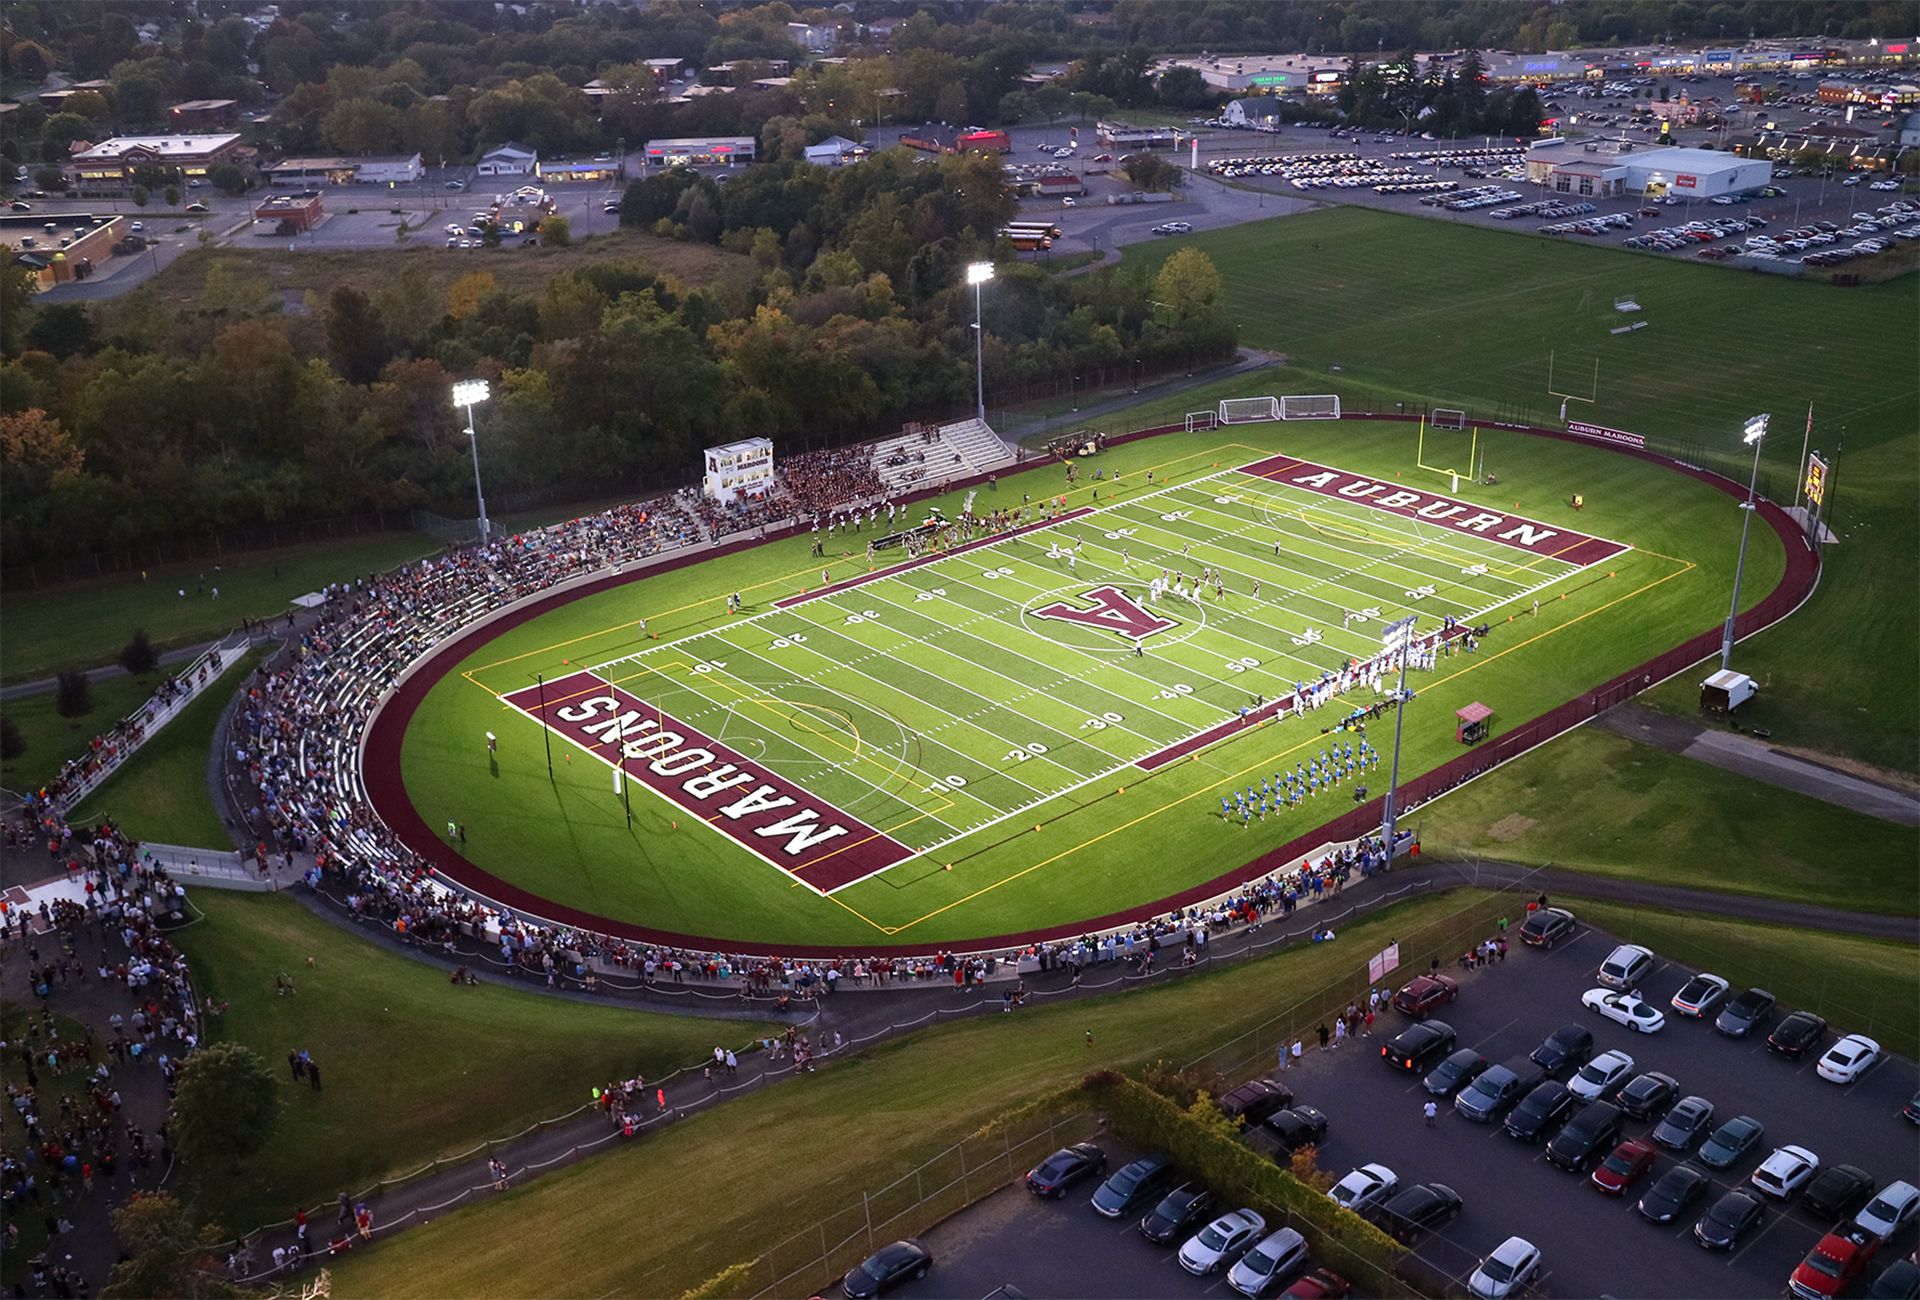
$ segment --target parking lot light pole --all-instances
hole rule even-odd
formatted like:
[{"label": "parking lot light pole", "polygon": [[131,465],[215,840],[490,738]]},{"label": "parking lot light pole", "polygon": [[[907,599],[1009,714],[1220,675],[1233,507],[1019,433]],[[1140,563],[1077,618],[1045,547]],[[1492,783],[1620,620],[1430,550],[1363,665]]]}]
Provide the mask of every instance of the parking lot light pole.
[{"label": "parking lot light pole", "polygon": [[1410,615],[1387,625],[1383,630],[1382,643],[1387,650],[1400,652],[1399,682],[1396,694],[1396,720],[1394,749],[1388,788],[1384,799],[1383,836],[1387,853],[1387,865],[1390,870],[1395,856],[1396,810],[1396,794],[1400,759],[1402,730],[1407,700],[1406,689],[1406,674],[1407,660],[1413,641],[1416,616]]},{"label": "parking lot light pole", "polygon": [[974,287],[976,300],[976,319],[974,326],[976,337],[976,362],[977,418],[985,424],[983,352],[982,285],[993,278],[994,268],[990,262],[977,262],[967,266],[967,282]]},{"label": "parking lot light pole", "polygon": [[1754,447],[1754,460],[1747,499],[1741,507],[1745,512],[1730,611],[1724,630],[1721,651],[1721,666],[1724,671],[1730,667],[1730,659],[1735,639],[1735,624],[1739,606],[1740,592],[1751,521],[1755,508],[1758,465],[1770,415],[1762,413],[1749,419],[1744,426],[1743,441]]},{"label": "parking lot light pole", "polygon": [[479,515],[478,522],[480,543],[483,547],[488,542],[490,530],[481,482],[477,445],[477,435],[474,422],[474,406],[489,399],[488,381],[482,379],[456,382],[452,391],[452,402],[456,407],[465,406],[468,418],[467,431],[472,448],[476,494]]}]

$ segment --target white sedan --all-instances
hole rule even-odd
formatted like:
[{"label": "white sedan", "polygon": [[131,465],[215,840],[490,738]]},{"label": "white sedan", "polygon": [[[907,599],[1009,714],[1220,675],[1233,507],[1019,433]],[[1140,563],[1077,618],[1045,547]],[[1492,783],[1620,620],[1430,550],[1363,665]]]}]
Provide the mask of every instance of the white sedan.
[{"label": "white sedan", "polygon": [[1243,1209],[1220,1216],[1182,1246],[1178,1254],[1180,1265],[1192,1274],[1203,1275],[1213,1273],[1229,1260],[1247,1248],[1265,1229],[1265,1218],[1251,1209]]},{"label": "white sedan", "polygon": [[1789,1197],[1807,1183],[1819,1169],[1819,1158],[1805,1147],[1789,1145],[1775,1149],[1758,1167],[1751,1176],[1751,1181],[1756,1188],[1767,1195],[1782,1199]]},{"label": "white sedan", "polygon": [[1389,1168],[1380,1164],[1368,1164],[1352,1170],[1325,1194],[1337,1204],[1356,1213],[1393,1195],[1398,1186],[1397,1175]]},{"label": "white sedan", "polygon": [[1837,1041],[1817,1063],[1817,1072],[1820,1077],[1829,1081],[1843,1084],[1852,1082],[1880,1058],[1880,1047],[1877,1042],[1862,1035],[1850,1034]]},{"label": "white sedan", "polygon": [[1651,1033],[1664,1028],[1664,1014],[1635,994],[1617,992],[1595,987],[1582,995],[1583,1004],[1606,1018],[1644,1033]]},{"label": "white sedan", "polygon": [[1502,1300],[1525,1285],[1538,1269],[1541,1259],[1539,1248],[1522,1238],[1513,1235],[1504,1242],[1482,1262],[1469,1279],[1469,1289],[1473,1295],[1494,1300]]},{"label": "white sedan", "polygon": [[1616,1050],[1609,1050],[1589,1062],[1579,1070],[1568,1084],[1569,1091],[1583,1100],[1594,1100],[1612,1091],[1634,1068],[1634,1059],[1626,1053]]},{"label": "white sedan", "polygon": [[1883,1189],[1855,1216],[1854,1223],[1872,1232],[1884,1242],[1920,1212],[1920,1188],[1903,1180],[1893,1182]]}]

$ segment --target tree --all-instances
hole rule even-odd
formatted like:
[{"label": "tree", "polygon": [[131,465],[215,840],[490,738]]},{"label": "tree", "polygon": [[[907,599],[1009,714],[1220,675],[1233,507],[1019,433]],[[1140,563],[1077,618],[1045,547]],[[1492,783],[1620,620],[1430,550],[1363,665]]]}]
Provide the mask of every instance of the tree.
[{"label": "tree", "polygon": [[0,715],[0,761],[10,762],[22,756],[27,750],[27,744],[17,724],[11,717]]},{"label": "tree", "polygon": [[148,1192],[113,1212],[111,1224],[126,1257],[116,1264],[100,1294],[103,1300],[135,1300],[163,1296],[195,1300],[210,1297],[235,1297],[251,1294],[223,1280],[221,1264],[214,1249],[224,1237],[216,1226],[198,1223],[176,1198],[165,1192]]},{"label": "tree", "polygon": [[1199,249],[1183,248],[1170,257],[1154,281],[1153,294],[1155,301],[1170,308],[1178,322],[1182,324],[1210,319],[1217,309],[1224,287],[1223,279],[1211,258]]},{"label": "tree", "polygon": [[41,137],[45,150],[44,156],[51,158],[65,157],[73,143],[78,140],[86,140],[92,137],[93,127],[87,118],[77,113],[61,112],[48,117],[41,127]]},{"label": "tree", "polygon": [[23,323],[34,292],[35,272],[19,262],[11,246],[0,245],[0,355],[11,357],[19,351]]},{"label": "tree", "polygon": [[541,221],[538,228],[542,240],[548,247],[563,248],[571,244],[571,234],[570,223],[564,215],[556,212],[547,215]]},{"label": "tree", "polygon": [[217,1168],[230,1166],[263,1147],[273,1133],[278,1116],[277,1079],[257,1053],[243,1044],[219,1041],[187,1057],[177,1076],[177,1090],[170,1113],[171,1134],[184,1160],[211,1173]]},{"label": "tree", "polygon": [[209,169],[208,176],[209,182],[224,194],[230,197],[237,196],[244,192],[248,185],[245,175],[240,168],[232,164],[220,164]]},{"label": "tree", "polygon": [[132,187],[131,198],[135,205],[143,209],[149,202],[151,195],[150,191],[147,187],[137,184]]},{"label": "tree", "polygon": [[118,664],[131,676],[142,677],[154,671],[159,662],[159,654],[152,645],[145,628],[135,630],[132,638],[118,655]]},{"label": "tree", "polygon": [[391,349],[380,313],[362,291],[349,285],[339,285],[330,296],[326,324],[329,350],[340,375],[352,384],[363,385],[373,383],[391,356]]},{"label": "tree", "polygon": [[1125,173],[1132,182],[1143,190],[1154,191],[1167,191],[1183,185],[1185,173],[1175,163],[1158,156],[1140,152],[1131,156],[1125,166]]},{"label": "tree", "polygon": [[57,715],[68,718],[80,718],[92,712],[93,707],[90,682],[85,672],[77,669],[69,669],[58,674],[55,706]]},{"label": "tree", "polygon": [[181,192],[176,186],[168,185],[165,190],[163,196],[164,202],[171,208],[177,207],[181,200]]}]

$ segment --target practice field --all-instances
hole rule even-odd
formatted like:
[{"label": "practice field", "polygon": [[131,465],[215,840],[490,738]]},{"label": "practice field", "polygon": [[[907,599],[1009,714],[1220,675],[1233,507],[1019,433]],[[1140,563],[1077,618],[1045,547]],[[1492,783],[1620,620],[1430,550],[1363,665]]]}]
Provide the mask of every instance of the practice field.
[{"label": "practice field", "polygon": [[[457,668],[430,686],[406,729],[401,769],[416,825],[464,827],[460,856],[504,885],[540,898],[554,915],[744,944],[916,948],[1082,923],[1179,894],[1298,839],[1386,780],[1361,740],[1391,758],[1392,709],[1334,741],[1323,730],[1385,701],[1382,626],[1409,614],[1418,621],[1403,776],[1455,756],[1453,711],[1478,700],[1495,709],[1495,730],[1522,722],[1713,624],[1729,587],[1740,513],[1724,493],[1654,464],[1581,445],[1483,430],[1510,469],[1491,489],[1414,469],[1414,427],[1347,420],[1334,425],[1260,425],[1147,440],[1081,463],[1070,490],[1056,465],[1004,479],[974,507],[1058,511],[916,560],[886,551],[868,565],[865,534],[831,538],[825,574],[804,535],[544,605],[530,618],[459,643]],[[1745,589],[1754,604],[1784,571],[1779,540],[1757,529]],[[1283,803],[1283,771],[1305,782],[1294,808]],[[1469,653],[1459,630],[1483,625],[1489,634]],[[397,826],[391,791],[375,798]],[[956,520],[961,500],[935,502]]]}]

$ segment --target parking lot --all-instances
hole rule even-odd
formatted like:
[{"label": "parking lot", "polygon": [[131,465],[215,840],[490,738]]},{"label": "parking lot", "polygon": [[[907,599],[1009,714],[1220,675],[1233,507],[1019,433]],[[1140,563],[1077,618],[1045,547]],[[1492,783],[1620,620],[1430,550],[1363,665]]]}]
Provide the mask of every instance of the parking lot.
[{"label": "parking lot", "polygon": [[[1584,926],[1546,953],[1513,944],[1506,962],[1462,974],[1459,1002],[1436,1013],[1494,1064],[1529,1052],[1557,1027],[1573,1022],[1592,1029],[1596,1053],[1618,1048],[1635,1057],[1635,1071],[1662,1070],[1715,1105],[1715,1122],[1747,1114],[1766,1125],[1765,1140],[1728,1170],[1714,1172],[1708,1194],[1672,1226],[1655,1226],[1635,1212],[1636,1200],[1678,1157],[1662,1148],[1651,1172],[1616,1200],[1544,1160],[1544,1143],[1519,1143],[1499,1125],[1472,1124],[1443,1103],[1435,1128],[1425,1126],[1421,1079],[1397,1072],[1380,1059],[1379,1044],[1411,1022],[1390,1011],[1376,1023],[1374,1034],[1327,1053],[1308,1049],[1304,1065],[1282,1077],[1301,1101],[1326,1111],[1331,1123],[1319,1165],[1337,1176],[1358,1164],[1378,1162],[1397,1172],[1401,1186],[1440,1180],[1460,1192],[1465,1208],[1455,1221],[1417,1246],[1422,1259],[1463,1280],[1477,1262],[1509,1235],[1523,1235],[1542,1249],[1544,1273],[1536,1289],[1546,1295],[1746,1297],[1782,1294],[1790,1273],[1830,1225],[1791,1202],[1768,1200],[1762,1220],[1731,1253],[1708,1252],[1693,1241],[1692,1225],[1722,1192],[1743,1184],[1770,1149],[1788,1143],[1808,1147],[1823,1162],[1859,1165],[1882,1186],[1898,1178],[1920,1183],[1920,1146],[1900,1110],[1920,1086],[1915,1062],[1886,1058],[1849,1086],[1822,1081],[1815,1072],[1816,1051],[1797,1063],[1771,1055],[1760,1036],[1736,1041],[1672,1012],[1667,1002],[1693,972],[1661,961],[1640,987],[1647,999],[1667,1012],[1667,1027],[1651,1035],[1638,1034],[1583,1009],[1580,998],[1616,941]],[[894,1293],[905,1296],[978,1296],[1007,1283],[1034,1297],[1193,1297],[1231,1294],[1222,1274],[1197,1279],[1180,1269],[1172,1247],[1151,1246],[1133,1229],[1138,1215],[1107,1221],[1086,1208],[1097,1182],[1087,1182],[1057,1202],[1040,1202],[1017,1186],[1003,1190],[925,1235],[936,1262],[929,1276]],[[1914,1250],[1917,1225],[1910,1223],[1880,1252],[1866,1276]],[[1108,1139],[1111,1171],[1137,1154]],[[1658,1118],[1626,1124],[1626,1137],[1645,1137]],[[1821,1049],[1857,1026],[1833,1025]]]}]

